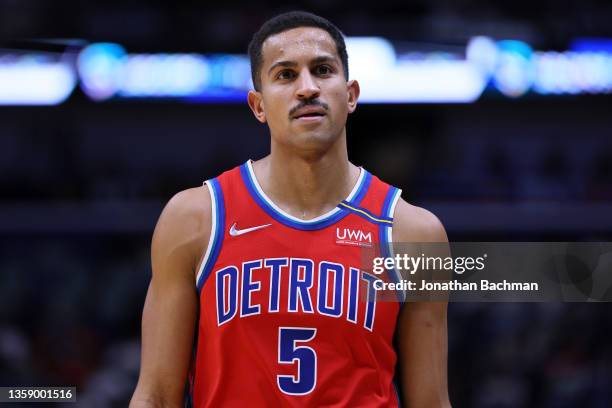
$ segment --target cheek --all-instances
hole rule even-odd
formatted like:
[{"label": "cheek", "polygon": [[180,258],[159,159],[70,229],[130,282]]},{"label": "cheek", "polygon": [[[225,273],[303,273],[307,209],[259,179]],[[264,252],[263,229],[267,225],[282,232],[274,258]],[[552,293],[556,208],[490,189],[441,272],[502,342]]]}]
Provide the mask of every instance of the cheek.
[{"label": "cheek", "polygon": [[346,90],[343,88],[334,91],[333,95],[335,115],[345,115],[348,111],[348,96]]},{"label": "cheek", "polygon": [[264,100],[264,110],[266,117],[266,118],[269,123],[273,123],[278,122],[278,108],[277,104],[274,103],[272,99],[267,99],[269,100]]},{"label": "cheek", "polygon": [[342,104],[347,105],[348,103],[348,95],[345,83],[339,83],[334,87],[332,92],[333,94],[334,99],[338,104]]},{"label": "cheek", "polygon": [[291,103],[286,101],[290,100],[281,92],[270,92],[264,99],[264,108],[268,122],[278,125],[285,126],[288,120],[288,113],[291,107]]}]

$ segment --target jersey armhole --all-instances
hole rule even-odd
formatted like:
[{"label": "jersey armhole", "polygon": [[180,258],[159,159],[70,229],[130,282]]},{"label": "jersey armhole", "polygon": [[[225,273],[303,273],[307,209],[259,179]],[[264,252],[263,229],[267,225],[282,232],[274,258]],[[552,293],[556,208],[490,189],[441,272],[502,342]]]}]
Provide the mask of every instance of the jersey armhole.
[{"label": "jersey armhole", "polygon": [[196,278],[196,286],[199,294],[218,257],[222,244],[225,225],[225,209],[223,195],[221,188],[217,179],[212,179],[207,181],[203,184],[208,187],[211,200],[211,230],[209,239],[204,256],[199,266]]},{"label": "jersey armhole", "polygon": [[[379,225],[379,239],[381,256],[388,258],[394,258],[393,241],[393,222],[390,224]],[[401,196],[402,190],[395,187],[390,187],[386,195],[384,202],[381,216],[393,220],[396,206]],[[395,268],[387,271],[392,282],[401,282],[401,277]],[[405,297],[404,292],[397,291],[398,299],[400,303],[404,303]]]}]

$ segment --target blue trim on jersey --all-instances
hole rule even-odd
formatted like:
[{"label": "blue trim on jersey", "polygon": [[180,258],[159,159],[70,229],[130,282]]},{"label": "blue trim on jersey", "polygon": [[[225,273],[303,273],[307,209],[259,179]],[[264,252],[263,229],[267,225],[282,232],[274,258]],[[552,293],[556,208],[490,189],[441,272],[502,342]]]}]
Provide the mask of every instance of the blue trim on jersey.
[{"label": "blue trim on jersey", "polygon": [[204,266],[203,271],[197,283],[198,294],[199,293],[217,260],[221,248],[223,243],[225,227],[225,209],[223,193],[217,178],[207,181],[211,187],[211,192],[215,196],[211,198],[216,201],[216,213],[212,216],[216,217],[216,226],[215,231],[212,232],[214,235],[211,252]]},{"label": "blue trim on jersey", "polygon": [[398,379],[397,371],[394,376],[393,382],[393,386],[395,391],[396,398],[398,403],[398,407],[402,407],[403,406],[401,401],[398,384],[399,377]]},{"label": "blue trim on jersey", "polygon": [[365,196],[368,190],[372,180],[372,176],[367,170],[363,169],[364,173],[365,173],[362,181],[360,186],[359,186],[355,195],[350,201],[342,200],[353,206],[358,207],[361,202]]},{"label": "blue trim on jersey", "polygon": [[399,189],[395,187],[391,186],[388,191],[385,198],[383,205],[382,212],[382,217],[386,217],[389,219],[393,220],[393,214],[390,214],[390,207],[394,200],[397,193],[399,193]]},{"label": "blue trim on jersey", "polygon": [[[379,226],[379,245],[380,243],[381,256],[386,257],[392,257],[390,246],[390,238],[387,234],[391,231],[392,225],[384,224]],[[400,194],[400,190],[395,187],[390,187],[386,195],[383,205],[382,216],[392,219],[393,214],[390,214],[392,205],[396,200],[398,194]],[[392,282],[399,282],[397,271],[395,269],[389,270],[387,272]],[[396,291],[399,303],[404,303],[404,296],[398,291]]]},{"label": "blue trim on jersey", "polygon": [[[240,166],[240,173],[244,183],[250,194],[259,206],[271,217],[275,220],[287,226],[300,230],[310,231],[317,230],[330,226],[347,216],[350,212],[344,207],[336,207],[340,210],[333,214],[316,222],[298,221],[291,219],[279,212],[274,208],[261,196],[256,187],[255,183],[252,179],[246,163]],[[372,175],[363,168],[364,175],[354,197],[350,202],[354,206],[358,205],[364,197],[369,187],[372,177]]]},{"label": "blue trim on jersey", "polygon": [[[392,226],[385,224],[379,226],[379,241],[381,248],[381,255],[386,257],[390,256],[389,244],[388,235],[387,237],[388,228],[391,228]],[[382,212],[382,216],[392,219],[389,215],[391,205],[394,200],[395,195],[399,193],[398,189],[394,187],[390,187],[386,195],[383,205]]]}]

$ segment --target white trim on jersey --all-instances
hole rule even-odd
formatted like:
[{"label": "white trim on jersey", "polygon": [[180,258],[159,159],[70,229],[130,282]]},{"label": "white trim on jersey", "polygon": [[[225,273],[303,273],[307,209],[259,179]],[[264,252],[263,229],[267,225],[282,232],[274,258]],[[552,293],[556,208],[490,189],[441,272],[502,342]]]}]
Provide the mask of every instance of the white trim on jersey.
[{"label": "white trim on jersey", "polygon": [[[260,196],[277,212],[283,216],[293,221],[304,224],[309,224],[318,222],[334,215],[340,211],[344,211],[341,208],[337,207],[324,214],[312,219],[304,220],[293,216],[289,214],[276,205],[264,192],[259,183],[255,175],[252,165],[252,161],[250,159],[247,163],[247,168],[251,179]],[[360,167],[360,174],[352,190],[345,200],[345,201],[350,202],[358,192],[366,173],[364,169]]]},{"label": "white trim on jersey", "polygon": [[[390,213],[384,215],[390,218],[394,218],[394,214],[396,206],[401,196],[402,190],[398,188],[392,200],[388,212]],[[394,258],[395,254],[393,248],[393,236],[392,238],[393,225],[386,227],[387,241],[390,257]],[[400,273],[394,267],[393,270],[397,282],[401,281],[402,277]],[[405,300],[405,293],[401,292],[402,294],[402,301]]]},{"label": "white trim on jersey", "polygon": [[208,188],[210,193],[211,203],[211,230],[209,240],[205,254],[199,267],[198,272],[196,276],[196,287],[202,274],[205,266],[210,257],[215,239],[216,228],[218,220],[217,219],[217,199],[213,188],[210,182],[206,180],[205,184]]}]

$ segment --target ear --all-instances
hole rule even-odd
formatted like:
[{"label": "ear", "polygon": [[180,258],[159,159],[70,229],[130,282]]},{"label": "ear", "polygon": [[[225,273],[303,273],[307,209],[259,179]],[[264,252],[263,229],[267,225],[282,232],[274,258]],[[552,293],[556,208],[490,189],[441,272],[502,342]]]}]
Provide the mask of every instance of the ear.
[{"label": "ear", "polygon": [[247,99],[249,106],[258,121],[262,123],[266,123],[266,115],[264,109],[263,98],[261,93],[254,90],[249,90]]},{"label": "ear", "polygon": [[353,113],[357,107],[357,103],[360,93],[360,88],[359,83],[355,80],[351,80],[347,82],[348,102],[348,112]]}]

